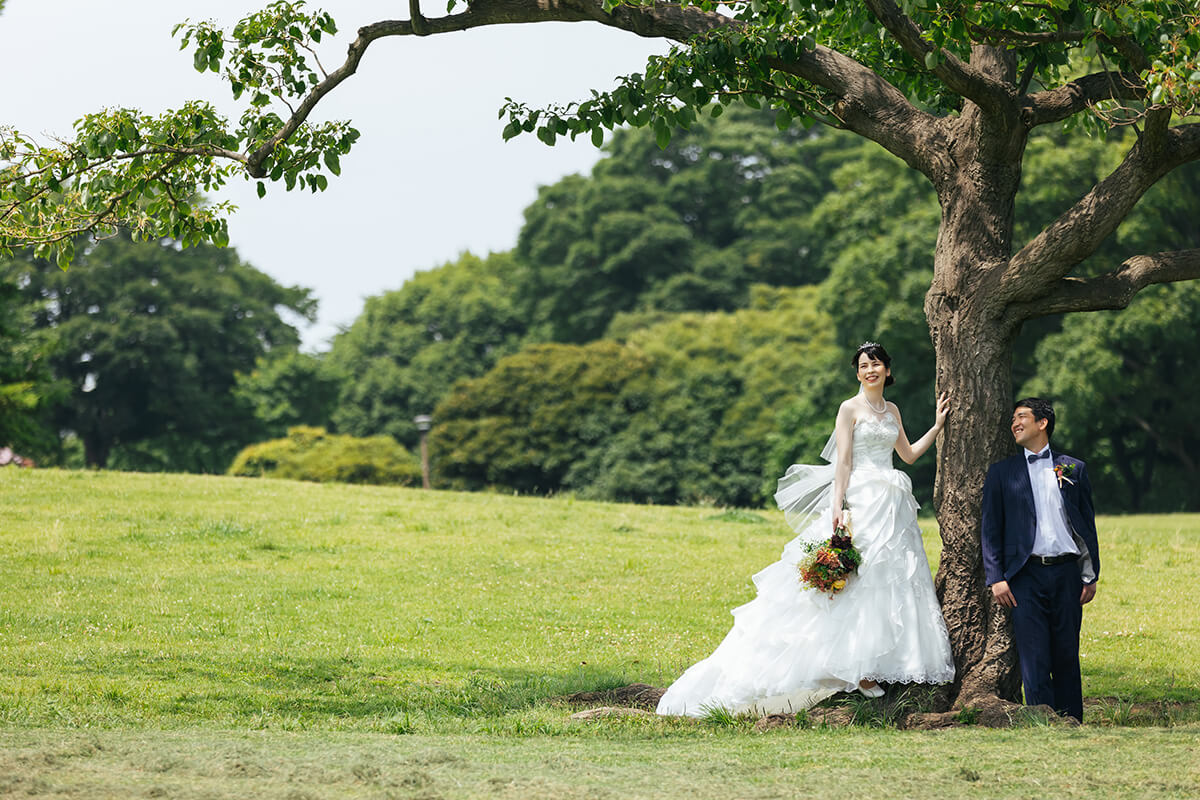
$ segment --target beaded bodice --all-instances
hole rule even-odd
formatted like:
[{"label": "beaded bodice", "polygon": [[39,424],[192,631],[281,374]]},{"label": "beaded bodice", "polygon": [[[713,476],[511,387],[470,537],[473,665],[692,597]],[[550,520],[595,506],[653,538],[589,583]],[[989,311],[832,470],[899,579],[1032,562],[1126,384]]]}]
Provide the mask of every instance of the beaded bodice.
[{"label": "beaded bodice", "polygon": [[856,421],[853,434],[853,468],[865,467],[880,469],[889,469],[893,467],[892,455],[896,439],[899,433],[899,425],[890,412],[882,417],[861,417]]}]

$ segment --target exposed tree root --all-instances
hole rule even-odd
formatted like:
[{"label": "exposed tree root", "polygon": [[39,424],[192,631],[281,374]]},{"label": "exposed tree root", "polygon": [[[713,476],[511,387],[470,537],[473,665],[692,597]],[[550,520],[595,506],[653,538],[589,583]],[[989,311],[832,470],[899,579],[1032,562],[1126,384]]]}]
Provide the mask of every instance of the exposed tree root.
[{"label": "exposed tree root", "polygon": [[[977,695],[949,711],[906,710],[911,704],[911,697],[902,688],[900,692],[891,691],[880,701],[867,701],[854,695],[844,696],[847,700],[797,713],[766,714],[757,721],[755,728],[761,731],[784,727],[845,727],[856,725],[891,727],[906,730],[928,730],[972,726],[992,728],[1026,727],[1032,725],[1077,725],[1074,719],[1060,716],[1048,705],[1027,706],[1008,701],[993,695]],[[582,692],[553,698],[553,702],[588,708],[572,715],[572,719],[587,720],[652,715],[665,689],[637,683],[608,690]]]}]

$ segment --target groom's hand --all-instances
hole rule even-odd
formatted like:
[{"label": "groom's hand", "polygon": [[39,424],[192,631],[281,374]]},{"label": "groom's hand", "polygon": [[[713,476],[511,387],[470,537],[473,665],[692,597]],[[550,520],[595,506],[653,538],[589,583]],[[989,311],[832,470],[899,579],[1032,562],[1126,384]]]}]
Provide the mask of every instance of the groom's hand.
[{"label": "groom's hand", "polygon": [[1012,593],[1007,582],[1002,580],[992,584],[991,588],[994,596],[998,603],[1007,608],[1015,608],[1017,604],[1015,597]]},{"label": "groom's hand", "polygon": [[1090,602],[1094,597],[1096,593],[1096,587],[1095,583],[1083,585],[1079,604],[1084,605]]}]

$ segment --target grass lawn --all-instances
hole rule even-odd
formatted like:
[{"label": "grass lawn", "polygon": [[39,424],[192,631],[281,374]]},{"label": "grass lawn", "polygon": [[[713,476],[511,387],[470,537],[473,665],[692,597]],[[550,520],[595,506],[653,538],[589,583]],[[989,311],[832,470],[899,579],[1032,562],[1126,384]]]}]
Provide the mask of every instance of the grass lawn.
[{"label": "grass lawn", "polygon": [[[960,797],[1195,797],[1200,774],[1200,622],[1187,591],[1200,581],[1200,514],[1101,518],[1101,592],[1085,613],[1082,649],[1088,725],[1078,730],[1036,727],[1007,731],[786,730],[769,732],[657,719],[577,723],[550,696],[641,681],[662,686],[714,647],[729,627],[728,610],[751,598],[750,574],[776,558],[789,533],[778,513],[642,506],[213,477],[6,470],[0,478],[0,793],[196,796],[563,797],[681,797],[866,796],[885,780],[901,796]],[[936,526],[928,521],[925,541],[936,564]]]}]

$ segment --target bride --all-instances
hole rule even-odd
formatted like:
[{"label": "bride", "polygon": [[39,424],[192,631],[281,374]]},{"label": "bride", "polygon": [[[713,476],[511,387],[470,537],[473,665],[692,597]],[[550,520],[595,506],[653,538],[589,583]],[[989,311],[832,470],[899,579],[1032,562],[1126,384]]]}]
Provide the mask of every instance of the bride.
[{"label": "bride", "polygon": [[[934,426],[913,444],[905,434],[898,407],[883,398],[884,387],[893,383],[890,357],[881,345],[867,341],[856,350],[852,362],[861,386],[859,394],[841,403],[831,439],[821,456],[831,463],[819,466],[793,465],[779,482],[776,500],[798,536],[785,546],[780,560],[753,576],[758,596],[732,611],[735,625],[711,656],[688,669],[664,694],[657,708],[658,714],[702,716],[713,709],[764,714],[800,711],[836,693],[858,690],[870,698],[884,694],[880,683],[947,683],[955,674],[947,632],[935,593],[917,522],[917,507],[908,476],[892,467],[892,450],[910,465],[928,449],[945,423],[950,408],[947,393],[938,397]],[[801,584],[797,564],[806,557],[806,544],[824,541],[844,521],[863,560],[842,591],[831,596]]]}]

